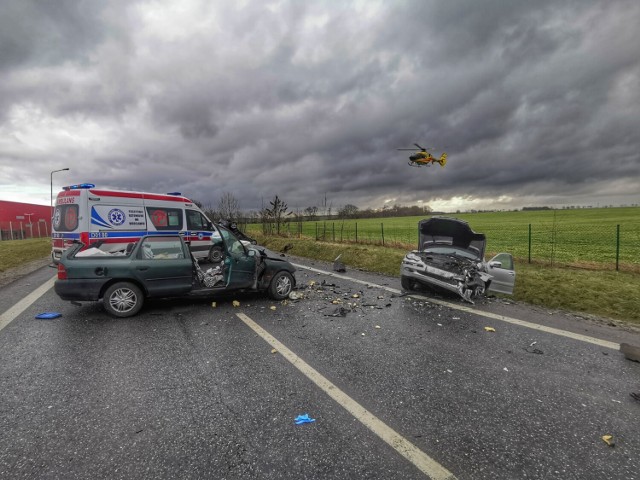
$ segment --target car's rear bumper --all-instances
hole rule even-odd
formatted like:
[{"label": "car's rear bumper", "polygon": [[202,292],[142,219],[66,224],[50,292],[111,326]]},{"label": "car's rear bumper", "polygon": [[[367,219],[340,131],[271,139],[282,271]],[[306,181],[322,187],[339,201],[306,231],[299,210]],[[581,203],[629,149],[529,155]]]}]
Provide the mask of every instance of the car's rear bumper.
[{"label": "car's rear bumper", "polygon": [[57,280],[54,285],[54,289],[57,295],[63,300],[88,301],[98,300],[100,297],[100,293],[106,281],[103,279],[71,279],[67,280]]}]

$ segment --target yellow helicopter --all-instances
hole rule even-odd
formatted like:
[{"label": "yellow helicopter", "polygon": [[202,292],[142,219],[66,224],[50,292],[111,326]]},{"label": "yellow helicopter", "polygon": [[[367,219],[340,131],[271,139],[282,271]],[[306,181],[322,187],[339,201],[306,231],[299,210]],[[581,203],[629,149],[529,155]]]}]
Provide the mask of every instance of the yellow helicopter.
[{"label": "yellow helicopter", "polygon": [[[410,156],[408,164],[415,167],[430,166],[435,163],[439,163],[441,167],[444,167],[447,161],[447,154],[443,152],[439,159],[433,156],[426,148],[422,147],[416,143],[413,144],[419,149],[415,154]],[[396,150],[402,151],[415,150],[414,148],[400,148]]]}]

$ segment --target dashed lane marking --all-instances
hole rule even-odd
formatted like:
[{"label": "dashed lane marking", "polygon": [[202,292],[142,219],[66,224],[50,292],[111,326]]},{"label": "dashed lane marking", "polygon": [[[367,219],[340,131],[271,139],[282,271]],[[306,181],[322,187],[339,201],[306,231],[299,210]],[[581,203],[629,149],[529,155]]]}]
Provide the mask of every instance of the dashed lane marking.
[{"label": "dashed lane marking", "polygon": [[456,480],[455,476],[437,462],[383,422],[332,383],[283,344],[243,313],[235,314],[249,327],[274,348],[297,369],[358,420],[425,474],[434,480]]},{"label": "dashed lane marking", "polygon": [[[533,323],[506,316],[480,310],[471,307],[465,306],[410,293],[407,296],[453,309],[496,320],[556,335],[561,336],[615,350],[619,350],[620,344],[584,335]],[[295,267],[361,284],[382,289],[395,294],[401,294],[404,293],[400,290],[366,281],[355,279],[347,276],[302,265],[294,264]]]}]

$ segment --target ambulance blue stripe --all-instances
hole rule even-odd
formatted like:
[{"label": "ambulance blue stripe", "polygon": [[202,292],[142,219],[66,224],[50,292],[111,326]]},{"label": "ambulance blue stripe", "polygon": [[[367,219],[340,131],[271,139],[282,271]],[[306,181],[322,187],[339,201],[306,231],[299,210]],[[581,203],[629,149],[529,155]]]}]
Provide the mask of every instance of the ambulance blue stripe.
[{"label": "ambulance blue stripe", "polygon": [[113,228],[112,226],[103,219],[100,216],[97,212],[95,208],[96,207],[92,207],[91,214],[91,222],[92,224],[107,228]]}]

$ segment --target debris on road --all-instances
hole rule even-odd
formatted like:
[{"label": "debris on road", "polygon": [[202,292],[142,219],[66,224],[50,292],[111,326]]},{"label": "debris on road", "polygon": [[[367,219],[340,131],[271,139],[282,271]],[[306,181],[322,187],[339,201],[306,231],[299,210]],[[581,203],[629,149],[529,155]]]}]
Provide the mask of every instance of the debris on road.
[{"label": "debris on road", "polygon": [[628,359],[636,362],[640,362],[640,347],[635,346],[627,343],[620,343],[620,350],[624,355]]},{"label": "debris on road", "polygon": [[484,326],[484,330],[487,332],[496,332],[495,328],[486,326],[485,328]]},{"label": "debris on road", "polygon": [[346,272],[346,268],[345,264],[340,261],[341,255],[343,254],[339,254],[334,261],[333,266],[333,270],[337,272],[343,273]]},{"label": "debris on road", "polygon": [[35,316],[35,319],[54,319],[59,317],[63,315],[62,314],[55,312],[44,312]]},{"label": "debris on road", "polygon": [[601,437],[604,442],[610,447],[614,447],[615,445],[615,443],[612,435],[605,435]]},{"label": "debris on road", "polygon": [[633,399],[639,402],[640,402],[640,393],[633,392],[629,394]]},{"label": "debris on road", "polygon": [[232,303],[233,307],[238,307],[240,306],[240,302],[236,300],[235,299]]},{"label": "debris on road", "polygon": [[309,414],[305,414],[301,415],[298,415],[294,420],[296,425],[299,425],[307,423],[312,423],[316,421],[315,419],[311,418],[310,418]]}]

